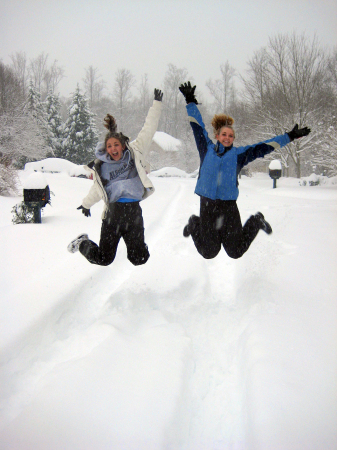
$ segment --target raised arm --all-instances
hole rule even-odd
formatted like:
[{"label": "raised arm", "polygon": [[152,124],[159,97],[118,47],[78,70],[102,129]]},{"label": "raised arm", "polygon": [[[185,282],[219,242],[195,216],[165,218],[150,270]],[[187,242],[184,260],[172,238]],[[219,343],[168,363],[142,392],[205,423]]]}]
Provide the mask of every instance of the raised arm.
[{"label": "raised arm", "polygon": [[297,139],[308,135],[312,131],[306,127],[299,129],[297,123],[294,128],[289,132],[282,135],[277,136],[268,140],[250,146],[240,147],[237,148],[238,158],[238,164],[241,168],[256,159],[264,156],[279,148],[281,148],[288,144],[295,139]]},{"label": "raised arm", "polygon": [[153,104],[150,108],[145,121],[144,125],[135,140],[130,143],[130,146],[134,149],[140,152],[145,156],[146,156],[150,148],[151,143],[154,135],[157,130],[162,108],[162,103],[163,93],[158,89],[154,89],[154,99]]},{"label": "raised arm", "polygon": [[195,92],[196,86],[192,87],[190,81],[181,85],[179,89],[184,96],[187,106],[186,105],[189,120],[195,139],[201,162],[202,163],[205,156],[207,152],[209,146],[214,146],[214,144],[209,137],[204,124],[199,110],[197,106],[198,102],[195,96]]}]

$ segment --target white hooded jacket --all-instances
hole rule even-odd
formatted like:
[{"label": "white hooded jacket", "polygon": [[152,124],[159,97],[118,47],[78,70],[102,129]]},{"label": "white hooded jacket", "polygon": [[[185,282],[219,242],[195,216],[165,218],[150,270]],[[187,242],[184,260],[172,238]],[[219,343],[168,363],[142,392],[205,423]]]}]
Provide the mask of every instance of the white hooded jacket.
[{"label": "white hooded jacket", "polygon": [[[148,113],[143,127],[139,133],[136,139],[128,144],[132,158],[134,159],[136,168],[141,181],[144,187],[144,192],[142,200],[146,198],[154,192],[154,187],[147,175],[150,171],[150,166],[147,160],[153,137],[157,130],[162,108],[162,102],[155,99]],[[93,174],[93,184],[87,196],[83,199],[82,204],[84,208],[89,209],[96,203],[101,200],[105,202],[105,207],[103,211],[102,218],[104,218],[109,205],[108,197],[103,185],[102,180],[95,167],[98,164],[103,162],[97,159],[86,166],[86,169]]]}]

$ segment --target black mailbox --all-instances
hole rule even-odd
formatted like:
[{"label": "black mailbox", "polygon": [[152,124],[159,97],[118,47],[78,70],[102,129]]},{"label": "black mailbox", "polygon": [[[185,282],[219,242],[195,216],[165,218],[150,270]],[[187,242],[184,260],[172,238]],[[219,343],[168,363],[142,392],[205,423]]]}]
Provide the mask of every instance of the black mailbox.
[{"label": "black mailbox", "polygon": [[40,207],[44,207],[50,200],[50,190],[48,185],[43,189],[25,189],[23,190],[24,196],[24,201],[25,203],[30,202],[39,202],[43,205]]},{"label": "black mailbox", "polygon": [[50,190],[48,184],[45,188],[41,189],[23,189],[24,197],[24,203],[30,208],[34,215],[34,223],[41,223],[41,209],[45,206],[50,202]]},{"label": "black mailbox", "polygon": [[282,170],[269,170],[269,174],[272,179],[276,179],[276,180],[280,178],[282,174]]}]

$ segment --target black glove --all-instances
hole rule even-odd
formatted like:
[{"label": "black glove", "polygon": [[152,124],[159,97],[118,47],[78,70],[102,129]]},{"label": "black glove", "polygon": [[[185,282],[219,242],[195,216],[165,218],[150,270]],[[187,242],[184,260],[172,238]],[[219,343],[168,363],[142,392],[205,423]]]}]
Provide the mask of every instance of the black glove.
[{"label": "black glove", "polygon": [[76,209],[78,210],[82,209],[82,213],[87,217],[91,216],[90,209],[88,209],[84,208],[82,205]]},{"label": "black glove", "polygon": [[297,139],[308,135],[311,131],[312,130],[307,127],[305,127],[300,129],[298,128],[298,124],[296,124],[293,129],[289,132],[287,133],[291,141],[292,141],[295,139]]},{"label": "black glove", "polygon": [[163,96],[163,92],[162,94],[161,90],[158,89],[154,89],[154,100],[161,101],[162,101]]},{"label": "black glove", "polygon": [[180,85],[179,89],[184,96],[187,104],[190,103],[194,102],[192,103],[198,104],[198,102],[194,94],[196,87],[197,86],[192,87],[190,82],[187,83],[183,84]]}]

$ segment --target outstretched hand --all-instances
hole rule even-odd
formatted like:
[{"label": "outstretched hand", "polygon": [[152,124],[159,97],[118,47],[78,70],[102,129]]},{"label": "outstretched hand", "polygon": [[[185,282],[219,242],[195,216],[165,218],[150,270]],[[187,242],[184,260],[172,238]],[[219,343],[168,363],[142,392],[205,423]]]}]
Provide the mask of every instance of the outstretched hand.
[{"label": "outstretched hand", "polygon": [[184,95],[187,104],[189,103],[193,103],[198,104],[198,102],[196,98],[194,93],[196,88],[196,86],[194,86],[192,87],[190,82],[186,82],[188,83],[181,84],[179,87],[180,92]]},{"label": "outstretched hand", "polygon": [[158,89],[154,89],[154,100],[161,101],[162,101],[163,95],[162,91]]},{"label": "outstretched hand", "polygon": [[311,129],[307,127],[302,128],[300,129],[298,128],[298,124],[296,124],[293,129],[289,132],[287,133],[291,141],[292,141],[295,139],[297,139],[308,135],[311,131]]},{"label": "outstretched hand", "polygon": [[90,209],[84,208],[82,205],[78,207],[77,210],[78,210],[82,209],[82,213],[87,217],[91,216]]}]

